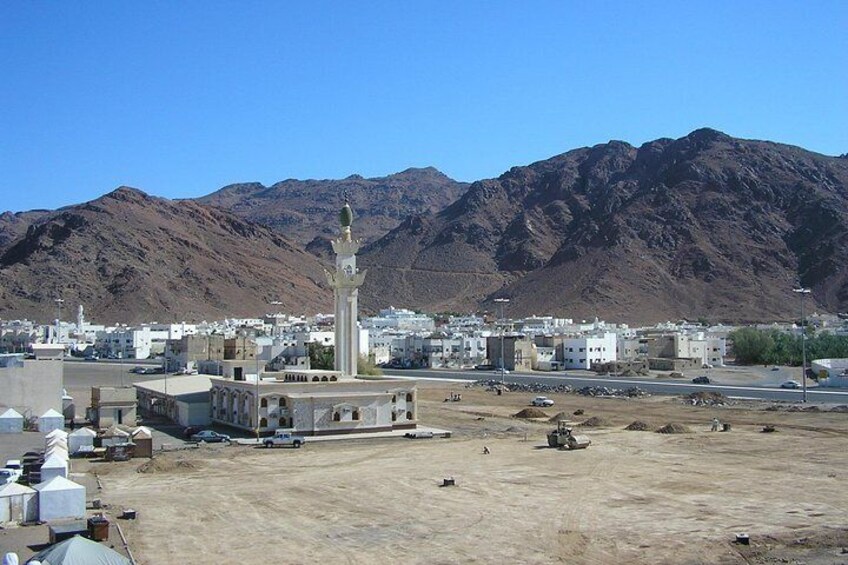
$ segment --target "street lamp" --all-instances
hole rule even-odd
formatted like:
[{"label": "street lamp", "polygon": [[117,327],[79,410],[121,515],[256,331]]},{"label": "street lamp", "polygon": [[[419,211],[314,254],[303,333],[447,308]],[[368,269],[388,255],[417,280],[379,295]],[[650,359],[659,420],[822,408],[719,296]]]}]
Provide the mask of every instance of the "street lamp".
[{"label": "street lamp", "polygon": [[510,302],[510,298],[497,298],[493,301],[499,304],[500,308],[501,333],[500,338],[500,364],[501,380],[502,390],[505,385],[505,370],[504,347],[504,305]]},{"label": "street lamp", "polygon": [[793,289],[793,292],[800,294],[801,310],[802,347],[802,402],[807,403],[807,383],[806,379],[807,375],[806,370],[806,328],[804,308],[804,301],[805,295],[811,293],[811,289],[801,287]]}]

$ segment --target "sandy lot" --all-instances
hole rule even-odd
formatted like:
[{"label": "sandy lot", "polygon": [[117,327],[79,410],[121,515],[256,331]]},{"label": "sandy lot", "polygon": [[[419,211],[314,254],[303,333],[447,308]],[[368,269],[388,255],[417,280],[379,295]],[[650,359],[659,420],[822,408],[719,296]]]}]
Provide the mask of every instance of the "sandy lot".
[{"label": "sandy lot", "polygon": [[[594,415],[609,425],[580,429],[594,441],[589,449],[572,452],[543,448],[551,423],[510,418],[527,404],[531,395],[515,393],[498,396],[480,389],[464,389],[461,403],[443,403],[449,386],[422,386],[420,408],[424,423],[455,431],[451,439],[353,441],[313,443],[300,450],[217,446],[156,456],[153,471],[137,473],[140,463],[93,464],[103,482],[102,498],[116,510],[127,506],[139,510],[139,519],[122,523],[139,563],[394,563],[769,563],[773,562],[848,563],[848,488],[848,413],[765,411],[767,404],[743,403],[721,408],[698,408],[669,397],[628,400],[553,395],[556,404],[547,415],[583,409],[586,414],[571,417],[577,423]],[[688,425],[693,433],[673,435],[623,430],[636,419],[656,428],[669,422]],[[709,433],[709,422],[714,416],[733,424],[731,433]],[[733,544],[737,531],[751,535],[751,546]],[[456,487],[439,487],[444,477],[455,477]],[[764,423],[777,425],[777,433],[760,433]]]}]

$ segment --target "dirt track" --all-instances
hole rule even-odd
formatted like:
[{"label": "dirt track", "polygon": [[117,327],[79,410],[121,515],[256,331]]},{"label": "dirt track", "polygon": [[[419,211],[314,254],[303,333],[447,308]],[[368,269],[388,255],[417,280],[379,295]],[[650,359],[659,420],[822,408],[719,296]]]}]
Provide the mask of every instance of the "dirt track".
[{"label": "dirt track", "polygon": [[[551,423],[516,420],[508,416],[525,407],[530,395],[511,393],[500,397],[479,389],[464,390],[462,403],[443,403],[446,387],[421,388],[420,412],[425,423],[455,431],[452,439],[356,441],[313,443],[302,450],[212,446],[189,453],[160,455],[154,468],[143,474],[135,471],[141,463],[97,465],[104,485],[102,499],[116,507],[131,507],[139,510],[139,520],[123,523],[139,563],[281,562],[414,563],[754,563],[801,558],[807,563],[848,563],[840,548],[848,545],[848,491],[848,413],[764,412],[765,403],[699,409],[670,398],[627,400],[556,396],[548,414],[584,408],[576,422],[595,416],[610,422],[610,427],[582,429],[594,442],[588,450],[568,452],[542,448]],[[672,435],[622,430],[635,419],[646,422],[654,429],[669,422],[683,423],[695,431],[690,434]],[[715,416],[734,425],[730,433],[709,433],[709,421]],[[732,544],[737,531],[751,534],[751,547]],[[760,433],[763,423],[777,425],[777,433]],[[457,487],[439,487],[445,477],[455,477]]]}]

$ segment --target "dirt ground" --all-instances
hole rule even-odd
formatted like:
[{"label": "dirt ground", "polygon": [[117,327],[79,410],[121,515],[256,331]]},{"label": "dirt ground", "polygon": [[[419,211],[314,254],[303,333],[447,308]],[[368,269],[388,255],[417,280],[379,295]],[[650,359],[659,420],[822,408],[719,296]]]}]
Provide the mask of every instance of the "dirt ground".
[{"label": "dirt ground", "polygon": [[[571,452],[545,448],[545,433],[555,426],[545,420],[529,421],[509,417],[528,405],[531,394],[511,393],[501,396],[476,388],[452,387],[462,393],[462,402],[442,402],[451,387],[422,384],[419,409],[423,423],[453,431],[452,438],[364,440],[312,443],[300,450],[218,446],[160,455],[143,473],[137,472],[141,462],[94,464],[103,484],[102,499],[116,511],[129,507],[138,510],[138,520],[122,522],[135,557],[141,564],[245,562],[308,563],[658,563],[848,563],[848,413],[764,410],[771,404],[746,402],[727,407],[694,407],[677,398],[611,399],[552,394],[557,405],[544,410],[549,415],[583,409],[585,414],[571,417],[575,424],[595,416],[607,426],[579,428],[593,440],[589,449]],[[624,431],[635,419],[647,423],[651,431],[670,422],[688,426],[692,433],[664,435],[648,431]],[[713,417],[732,424],[730,433],[709,432]],[[733,543],[737,532],[750,535],[750,546]],[[440,487],[444,478],[454,477],[457,486]],[[762,433],[763,424],[775,425],[776,433]]]}]

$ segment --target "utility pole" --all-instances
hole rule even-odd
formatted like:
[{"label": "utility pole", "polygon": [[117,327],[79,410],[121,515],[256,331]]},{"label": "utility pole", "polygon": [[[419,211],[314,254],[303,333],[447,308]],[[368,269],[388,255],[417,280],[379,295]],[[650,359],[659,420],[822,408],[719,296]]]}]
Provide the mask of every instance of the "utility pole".
[{"label": "utility pole", "polygon": [[807,403],[807,383],[806,360],[806,324],[804,306],[804,301],[805,295],[811,293],[811,289],[800,287],[792,290],[800,295],[801,309],[802,349],[802,402]]},{"label": "utility pole", "polygon": [[504,313],[504,305],[510,302],[510,298],[497,298],[493,300],[500,305],[500,323],[501,327],[500,338],[500,364],[501,380],[502,390],[505,385],[505,363],[504,340],[504,335],[505,331],[504,326],[505,322]]}]

